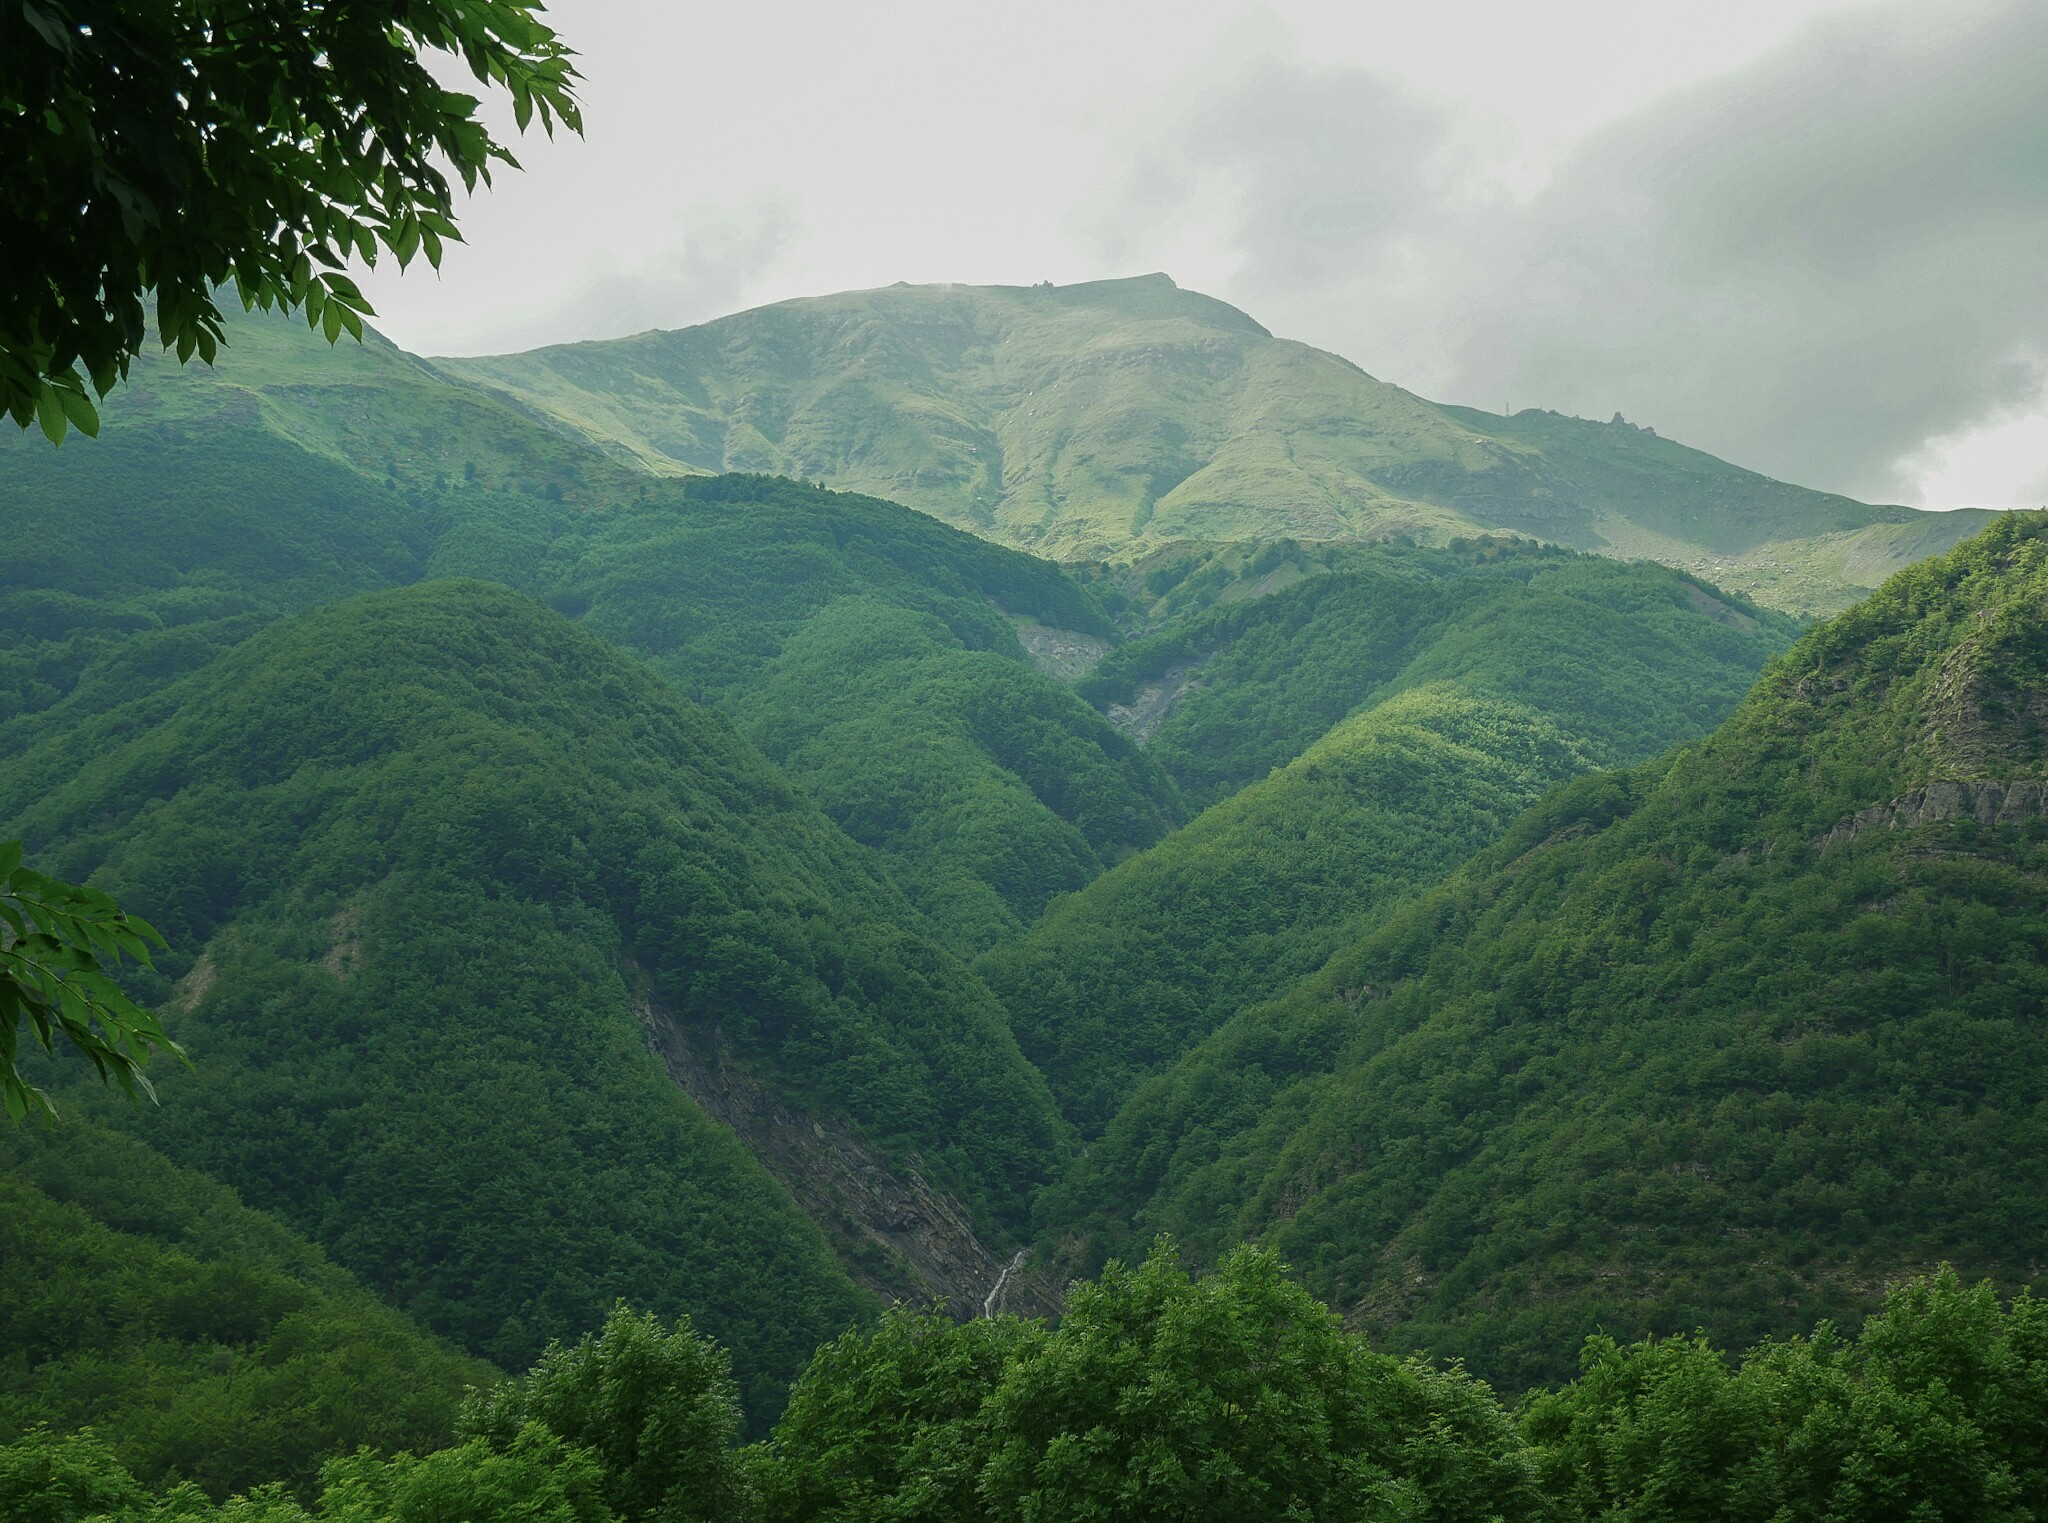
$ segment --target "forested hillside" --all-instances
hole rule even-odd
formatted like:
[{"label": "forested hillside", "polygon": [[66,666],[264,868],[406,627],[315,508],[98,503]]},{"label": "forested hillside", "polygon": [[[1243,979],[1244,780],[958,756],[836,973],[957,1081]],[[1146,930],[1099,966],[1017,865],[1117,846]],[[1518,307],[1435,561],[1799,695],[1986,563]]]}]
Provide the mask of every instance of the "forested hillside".
[{"label": "forested hillside", "polygon": [[1060,559],[1135,559],[1174,541],[1361,540],[1405,534],[1436,541],[1493,528],[1621,557],[1658,559],[1797,613],[1836,611],[1915,555],[1937,553],[1982,527],[1983,519],[1871,506],[1763,477],[1624,422],[1566,418],[1534,408],[1509,417],[1428,402],[1323,351],[1272,336],[1246,313],[1155,275],[1061,287],[898,286],[779,303],[691,328],[436,365],[501,392],[630,461],[657,471],[771,471],[892,498],[978,533]]},{"label": "forested hillside", "polygon": [[1724,718],[1768,655],[1788,644],[1798,625],[1676,575],[1500,536],[1438,549],[1386,545],[1351,551],[1321,574],[1261,597],[1220,602],[1180,616],[1116,649],[1077,687],[1087,699],[1145,732],[1147,749],[1197,801],[1212,802],[1290,762],[1359,709],[1421,683],[1479,675],[1492,696],[1523,700],[1597,739],[1600,763],[1653,753]]},{"label": "forested hillside", "polygon": [[892,504],[762,478],[735,477],[664,487],[556,539],[543,563],[541,584],[553,604],[640,656],[682,691],[721,708],[849,833],[887,855],[912,898],[957,949],[976,952],[1029,923],[1053,895],[1079,888],[1108,865],[1157,840],[1186,817],[1176,789],[1159,767],[1063,684],[1031,663],[1018,640],[1019,620],[1105,646],[1115,630],[1095,598],[1052,565],[963,536]]},{"label": "forested hillside", "polygon": [[2048,1007],[2048,808],[2041,739],[2048,706],[2048,517],[2014,514],[1955,552],[1902,573],[1866,603],[1803,638],[1714,736],[1633,771],[1592,776],[1550,794],[1501,841],[1282,998],[1243,1013],[1136,1095],[1042,1207],[1045,1230],[1083,1255],[1121,1250],[1166,1227],[1208,1255],[1251,1237],[1282,1247],[1318,1291],[1393,1343],[1459,1354],[1511,1387],[1565,1374],[1578,1332],[1597,1324],[1620,1337],[1698,1326],[1731,1341],[1864,1310],[1890,1277],[1942,1260],[2019,1284],[2038,1272],[2044,1232],[2043,1009]]},{"label": "forested hillside", "polygon": [[1663,567],[1626,566],[1516,542],[1487,542],[1452,551],[1376,548],[1260,601],[1213,606],[1116,650],[1082,689],[1114,714],[1144,711],[1154,725],[1148,747],[1195,798],[1224,797],[1191,825],[1060,902],[1024,936],[986,955],[976,966],[1005,1002],[1024,1050],[1048,1077],[1069,1118],[1091,1132],[1105,1124],[1139,1077],[1180,1054],[1243,1006],[1276,993],[1361,936],[1375,911],[1447,872],[1499,836],[1546,788],[1596,767],[1635,762],[1705,731],[1732,711],[1764,662],[1791,640],[1789,620],[1725,602]]},{"label": "forested hillside", "polygon": [[1053,894],[1068,891],[1186,818],[1172,784],[1019,646],[1019,622],[1099,643],[1112,631],[1097,600],[1054,566],[958,532],[902,507],[762,477],[683,483],[648,479],[376,340],[335,360],[317,339],[273,318],[236,321],[217,371],[144,367],[103,447],[54,453],[17,440],[0,458],[0,529],[25,552],[0,568],[0,754],[202,663],[278,614],[363,590],[447,574],[479,576],[530,592],[649,660],[684,693],[724,709],[858,838],[884,852],[936,930],[970,954],[1021,928]]},{"label": "forested hillside", "polygon": [[[865,855],[712,713],[676,697],[644,669],[530,600],[477,582],[437,581],[335,605],[263,632],[195,675],[42,743],[0,768],[0,806],[51,870],[100,883],[153,913],[176,949],[151,997],[166,998],[195,1069],[163,1078],[164,1105],[136,1122],[154,1144],[281,1216],[422,1322],[502,1366],[525,1364],[549,1337],[592,1327],[615,1295],[695,1314],[735,1348],[750,1402],[763,1413],[809,1348],[868,1307],[819,1233],[739,1142],[686,1097],[651,1048],[662,1043],[736,1072],[864,1142],[883,1166],[955,1193],[986,1231],[1016,1219],[1059,1148],[1059,1125],[1041,1080],[1018,1055],[997,1005],[957,961],[903,927],[916,920]],[[879,1262],[874,1275],[912,1290],[903,1265]]]},{"label": "forested hillside", "polygon": [[493,347],[701,316],[782,278],[871,279],[879,261],[1080,264],[1190,256],[1331,341],[1496,400],[1642,409],[1800,472],[1938,502],[2023,503],[2041,238],[2048,8],[1853,5],[1796,27],[1689,7],[1681,49],[1615,93],[1613,7],[1581,0],[1518,30],[1453,18],[1433,63],[1540,87],[1502,94],[1284,16],[683,10],[472,0],[0,0],[0,714],[0,1523],[2048,1523],[2048,685],[2048,512],[1877,506],[1758,474],[1629,422],[1433,402],[1160,274],[1058,286],[888,285],[523,353],[424,359],[363,325]]},{"label": "forested hillside", "polygon": [[[61,1062],[32,1065],[73,1120],[13,1149],[7,1247],[46,1282],[0,1369],[0,1426],[110,1424],[110,1442],[34,1436],[0,1452],[0,1490],[56,1464],[101,1514],[203,1505],[143,1488],[193,1476],[213,1497],[273,1476],[339,1520],[389,1497],[492,1493],[552,1523],[623,1521],[608,1460],[541,1425],[450,1428],[454,1387],[597,1330],[634,1340],[620,1297],[731,1347],[737,1425],[764,1434],[813,1350],[835,1338],[769,1450],[705,1450],[728,1516],[849,1516],[840,1403],[867,1404],[910,1448],[867,1457],[915,1500],[1019,1517],[1157,1473],[1062,1468],[1096,1360],[1177,1369],[1147,1319],[1214,1330],[1280,1307],[1283,1343],[1314,1318],[1267,1260],[1229,1259],[1215,1302],[1160,1260],[1077,1295],[1069,1329],[871,1319],[887,1300],[1051,1308],[1060,1276],[1174,1231],[1201,1262],[1262,1239],[1392,1350],[1461,1355],[1512,1392],[1563,1379],[1588,1328],[1628,1338],[1701,1326],[1730,1345],[1871,1309],[1887,1281],[1945,1260],[2015,1285],[2037,1268],[2042,952],[2043,526],[2013,519],[1802,640],[1718,732],[1704,736],[1797,631],[1789,620],[1687,575],[1416,519],[1424,543],[1148,542],[1130,563],[1058,567],[887,502],[765,476],[663,477],[381,344],[324,373],[296,335],[259,320],[217,374],[148,372],[122,403],[134,428],[89,451],[0,453],[0,526],[23,551],[0,565],[0,820],[50,872],[99,884],[163,926],[173,950],[136,984],[192,1055],[153,1110],[125,1110]],[[1302,1391],[1258,1452],[1322,1466],[1318,1423],[1404,1413],[1316,1483],[1332,1497],[1515,1498],[1575,1518],[1641,1486],[1583,1449],[1584,1423],[1637,1422],[1629,1392],[1708,1378],[1679,1345],[1593,1351],[1586,1383],[1510,1414],[1471,1380],[1328,1343],[1339,1387]],[[1759,1432],[1811,1421],[1767,1352],[1715,1396]],[[1818,1354],[1789,1379],[1860,1402],[1865,1386]],[[431,1446],[421,1460],[321,1462],[349,1444]],[[883,1384],[931,1355],[952,1383],[905,1397]],[[663,1347],[714,1375],[723,1358],[689,1330]],[[726,1433],[719,1374],[690,1421]],[[1935,1420],[1896,1382],[1869,1399]]]},{"label": "forested hillside", "polygon": [[364,1444],[382,1450],[441,1446],[452,1438],[463,1389],[499,1378],[493,1367],[458,1354],[376,1299],[311,1245],[213,1181],[173,1165],[138,1141],[77,1121],[0,1132],[0,1259],[7,1267],[7,1292],[0,1306],[0,1440],[46,1422],[57,1430],[95,1426],[131,1472],[153,1485],[177,1474],[218,1495],[275,1481],[307,1487],[326,1458]]}]

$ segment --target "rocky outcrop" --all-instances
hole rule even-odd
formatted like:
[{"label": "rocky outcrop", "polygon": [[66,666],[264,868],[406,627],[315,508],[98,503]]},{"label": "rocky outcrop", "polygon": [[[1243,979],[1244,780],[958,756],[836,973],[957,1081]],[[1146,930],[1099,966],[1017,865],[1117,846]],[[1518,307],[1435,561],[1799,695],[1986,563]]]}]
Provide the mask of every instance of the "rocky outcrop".
[{"label": "rocky outcrop", "polygon": [[1929,784],[1886,803],[1866,808],[1836,825],[1813,843],[1821,853],[1873,829],[1904,829],[1928,823],[1968,820],[1987,826],[2016,825],[2048,816],[2048,784],[2040,781],[1999,782],[1991,781],[1942,781]]},{"label": "rocky outcrop", "polygon": [[1141,745],[1146,743],[1177,706],[1184,695],[1195,683],[1196,674],[1202,662],[1192,660],[1174,663],[1160,677],[1140,686],[1128,704],[1110,703],[1104,712],[1111,723],[1128,734]]},{"label": "rocky outcrop", "polygon": [[925,1178],[914,1162],[892,1166],[835,1119],[808,1116],[772,1093],[738,1065],[729,1061],[717,1029],[690,1027],[647,996],[635,1002],[652,1047],[679,1086],[702,1108],[733,1131],[826,1234],[852,1277],[887,1300],[941,1306],[961,1320],[1005,1310],[1025,1315],[1047,1315],[1059,1309],[1058,1287],[1017,1252],[994,1250],[977,1235],[966,1205]]},{"label": "rocky outcrop", "polygon": [[1013,617],[1018,640],[1035,667],[1061,681],[1072,684],[1092,672],[1109,650],[1109,642],[1103,638],[1046,625],[1021,617]]}]

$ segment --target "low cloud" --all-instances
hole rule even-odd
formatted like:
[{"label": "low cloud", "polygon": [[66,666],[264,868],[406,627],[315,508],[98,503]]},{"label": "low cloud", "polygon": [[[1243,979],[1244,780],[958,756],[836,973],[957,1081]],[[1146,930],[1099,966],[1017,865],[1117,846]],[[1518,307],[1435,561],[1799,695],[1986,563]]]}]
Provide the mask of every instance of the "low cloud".
[{"label": "low cloud", "polygon": [[[489,346],[505,353],[552,343],[616,337],[645,331],[689,326],[734,311],[756,296],[799,240],[803,221],[791,200],[772,197],[734,208],[697,205],[679,218],[680,234],[670,246],[627,263],[610,254],[598,257],[559,296],[524,308],[511,325],[495,316],[487,331]],[[458,335],[442,349],[475,352]]]},{"label": "low cloud", "polygon": [[1380,75],[1264,56],[1191,83],[1084,224],[1106,258],[1206,239],[1230,264],[1226,293],[1279,331],[1314,332],[1375,372],[1431,396],[1484,406],[1541,405],[1597,417],[1616,412],[1777,476],[1879,499],[1913,495],[1932,446],[2048,403],[2048,89],[2048,7],[2031,0],[1882,6],[1834,13],[1752,66],[1676,93],[1583,139],[1530,194],[1499,169],[1513,145]]}]

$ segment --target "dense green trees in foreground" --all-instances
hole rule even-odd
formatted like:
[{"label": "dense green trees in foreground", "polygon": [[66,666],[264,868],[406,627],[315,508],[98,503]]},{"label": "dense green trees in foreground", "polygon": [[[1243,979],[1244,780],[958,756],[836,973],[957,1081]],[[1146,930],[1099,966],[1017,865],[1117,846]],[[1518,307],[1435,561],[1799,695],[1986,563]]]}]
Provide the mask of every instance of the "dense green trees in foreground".
[{"label": "dense green trees in foreground", "polygon": [[1698,1338],[1585,1342],[1576,1379],[1509,1407],[1463,1370],[1385,1355],[1345,1328],[1264,1250],[1236,1250],[1207,1278],[1190,1278],[1164,1242],[1143,1262],[1077,1286],[1058,1326],[1009,1318],[962,1323],[902,1309],[819,1350],[770,1438],[737,1450],[738,1404],[723,1352],[694,1330],[616,1308],[600,1332],[548,1350],[524,1381],[483,1387],[467,1399],[448,1447],[388,1455],[366,1447],[330,1458],[315,1481],[252,1486],[232,1495],[185,1478],[140,1482],[102,1435],[38,1428],[0,1450],[0,1518],[20,1523],[620,1523],[959,1523],[1067,1519],[1209,1523],[1394,1520],[1440,1523],[2035,1523],[2048,1513],[2048,1311],[2024,1293],[2010,1303],[1945,1271],[1900,1285],[1854,1340],[1827,1326],[1729,1358]]}]

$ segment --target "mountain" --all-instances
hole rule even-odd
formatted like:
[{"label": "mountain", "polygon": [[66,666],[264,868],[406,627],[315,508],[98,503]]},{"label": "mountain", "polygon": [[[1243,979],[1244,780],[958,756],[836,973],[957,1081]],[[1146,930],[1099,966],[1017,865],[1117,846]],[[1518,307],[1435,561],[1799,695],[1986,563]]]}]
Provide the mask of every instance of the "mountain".
[{"label": "mountain", "polygon": [[663,472],[770,471],[891,498],[988,537],[1063,560],[1130,559],[1178,541],[1352,540],[1407,535],[1433,541],[1501,529],[1605,555],[1662,560],[1796,613],[1835,612],[1909,556],[1935,553],[1982,527],[1982,519],[1873,506],[1764,478],[1616,419],[1601,424],[1531,409],[1508,417],[1434,404],[1367,374],[1343,358],[1274,336],[1243,312],[1156,275],[1062,287],[905,286],[783,302],[686,329],[434,364],[488,387],[645,468]]},{"label": "mountain", "polygon": [[670,1315],[687,1310],[733,1348],[752,1412],[765,1416],[812,1347],[875,1304],[848,1276],[889,1293],[979,1300],[996,1274],[994,1250],[1058,1155],[1062,1129],[1041,1079],[1019,1055],[996,1002],[959,962],[911,930],[919,920],[874,862],[713,712],[680,698],[639,664],[527,597],[479,582],[439,580],[346,600],[267,628],[188,677],[45,739],[0,767],[0,814],[53,872],[102,884],[155,918],[177,950],[153,985],[195,1070],[163,1075],[164,1104],[132,1124],[171,1159],[210,1174],[285,1221],[426,1326],[506,1369],[526,1365],[550,1338],[593,1328],[616,1296]]},{"label": "mountain", "polygon": [[1700,1329],[1741,1339],[1869,1310],[1887,1280],[1941,1261],[2018,1284],[2039,1273],[2048,1210],[2037,1184],[2048,1161],[2040,1098],[2048,1088],[2048,647],[2048,514],[2006,516],[1959,550],[1899,573],[1874,597],[1801,639],[1713,736],[1632,771],[1591,775],[1549,794],[1496,844],[1275,1001],[1243,1012],[1136,1095],[1040,1208],[1047,1238],[1084,1261],[1169,1229],[1206,1256],[1250,1237],[1274,1244],[1342,1311],[1398,1346],[1461,1354],[1502,1384],[1519,1387],[1569,1371],[1568,1346],[1589,1326],[1623,1338]]},{"label": "mountain", "polygon": [[1791,643],[1792,621],[1717,599],[1680,574],[1506,540],[1444,552],[1373,546],[1338,568],[1255,601],[1212,606],[1116,650],[1082,687],[1100,703],[1152,728],[1147,746],[1193,797],[1222,799],[1190,825],[1060,901],[1023,936],[993,950],[975,965],[1008,1007],[1021,1044],[1077,1126],[1099,1131],[1142,1075],[1173,1059],[1243,1006],[1277,993],[1359,937],[1374,912],[1449,871],[1498,837],[1547,787],[1600,766],[1633,763],[1705,732],[1733,710],[1767,659]]},{"label": "mountain", "polygon": [[202,664],[277,616],[355,592],[453,574],[488,578],[532,593],[647,659],[684,694],[723,709],[861,840],[881,850],[938,935],[968,954],[1020,929],[1042,906],[1183,821],[1187,812],[1164,774],[1033,659],[1024,642],[1100,651],[1116,631],[1097,599],[1052,565],[964,534],[900,506],[761,477],[678,483],[630,470],[377,339],[336,352],[282,319],[237,319],[217,370],[143,366],[112,412],[106,439],[55,452],[25,439],[0,444],[0,531],[23,549],[0,572],[0,756]]},{"label": "mountain", "polygon": [[897,505],[755,476],[666,484],[554,541],[539,585],[554,606],[646,661],[680,691],[720,708],[851,836],[885,854],[910,897],[949,946],[969,955],[1021,930],[1055,895],[1073,890],[1184,821],[1187,811],[1167,773],[1025,650],[1105,650],[1117,631],[1095,599],[1050,564],[957,533]]},{"label": "mountain", "polygon": [[462,1356],[377,1300],[313,1246],[211,1180],[176,1167],[135,1140],[76,1120],[0,1131],[0,1260],[8,1265],[8,1291],[0,1303],[0,1444],[45,1423],[58,1430],[94,1426],[135,1475],[151,1483],[182,1475],[218,1497],[273,1480],[309,1487],[324,1459],[362,1447],[425,1450],[449,1441],[464,1388],[500,1378],[491,1366]]}]

